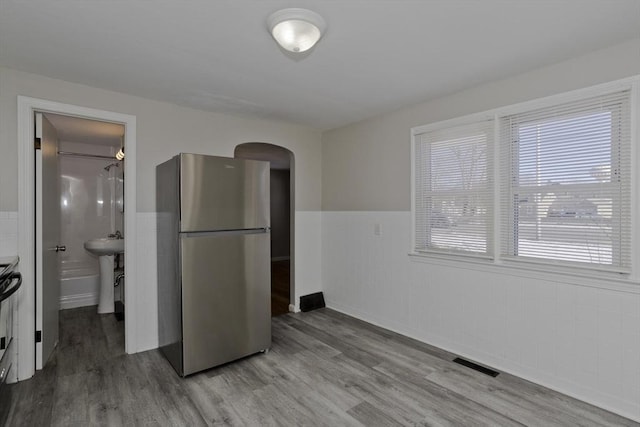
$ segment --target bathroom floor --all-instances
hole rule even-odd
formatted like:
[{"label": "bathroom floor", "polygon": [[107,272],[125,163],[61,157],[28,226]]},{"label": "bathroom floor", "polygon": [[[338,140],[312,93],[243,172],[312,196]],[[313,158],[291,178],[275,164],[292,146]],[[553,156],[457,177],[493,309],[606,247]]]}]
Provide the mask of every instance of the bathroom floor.
[{"label": "bathroom floor", "polygon": [[224,425],[252,426],[265,425],[378,425],[577,426],[636,426],[640,424],[505,373],[493,378],[452,362],[455,355],[328,309],[279,316],[272,319],[273,343],[270,351],[181,379],[157,350],[131,355],[123,354],[123,322],[116,322],[114,315],[97,315],[94,307],[61,311],[61,342],[50,363],[32,379],[13,385],[15,391],[14,406],[7,425],[34,426]]},{"label": "bathroom floor", "polygon": [[[100,403],[100,411],[107,410],[109,400],[118,399],[117,392],[109,383],[114,379],[111,369],[126,357],[124,350],[124,322],[118,322],[114,314],[97,314],[97,306],[92,306],[59,311],[60,333],[58,346],[42,371],[37,372],[33,378],[13,385],[13,407],[7,425],[43,426],[50,425],[79,425],[80,417],[89,420],[87,403],[92,399]],[[95,395],[102,393],[108,399],[102,399]],[[115,395],[106,396],[107,390]]]}]

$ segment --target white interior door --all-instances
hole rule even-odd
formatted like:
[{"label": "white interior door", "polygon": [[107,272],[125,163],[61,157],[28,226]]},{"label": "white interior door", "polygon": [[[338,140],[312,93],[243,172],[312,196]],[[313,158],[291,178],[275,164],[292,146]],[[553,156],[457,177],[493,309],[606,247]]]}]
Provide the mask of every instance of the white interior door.
[{"label": "white interior door", "polygon": [[59,330],[58,320],[60,292],[60,263],[59,254],[66,249],[60,241],[60,200],[58,146],[58,140],[56,130],[43,114],[36,112],[36,138],[40,138],[41,149],[36,149],[36,297],[36,338],[40,330],[40,342],[36,342],[36,369],[42,369],[51,355],[58,342]]}]

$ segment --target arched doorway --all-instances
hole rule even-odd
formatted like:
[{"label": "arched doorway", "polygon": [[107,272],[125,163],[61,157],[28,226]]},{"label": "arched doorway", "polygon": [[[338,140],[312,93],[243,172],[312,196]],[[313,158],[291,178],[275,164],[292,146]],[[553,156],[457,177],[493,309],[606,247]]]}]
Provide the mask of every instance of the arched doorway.
[{"label": "arched doorway", "polygon": [[290,312],[294,299],[294,212],[294,155],[290,150],[273,144],[256,142],[250,142],[237,145],[233,154],[237,158],[270,161],[271,259],[271,301],[273,317]]}]

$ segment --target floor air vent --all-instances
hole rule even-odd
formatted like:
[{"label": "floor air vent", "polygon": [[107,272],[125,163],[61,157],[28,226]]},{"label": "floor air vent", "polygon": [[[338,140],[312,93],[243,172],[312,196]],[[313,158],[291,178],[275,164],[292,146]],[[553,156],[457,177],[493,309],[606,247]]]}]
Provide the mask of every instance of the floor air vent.
[{"label": "floor air vent", "polygon": [[470,361],[460,358],[456,358],[452,361],[454,362],[475,370],[492,377],[495,377],[499,375],[499,372],[486,367],[482,366]]},{"label": "floor air vent", "polygon": [[325,303],[322,291],[316,293],[300,297],[300,309],[302,312],[306,312],[325,307]]}]

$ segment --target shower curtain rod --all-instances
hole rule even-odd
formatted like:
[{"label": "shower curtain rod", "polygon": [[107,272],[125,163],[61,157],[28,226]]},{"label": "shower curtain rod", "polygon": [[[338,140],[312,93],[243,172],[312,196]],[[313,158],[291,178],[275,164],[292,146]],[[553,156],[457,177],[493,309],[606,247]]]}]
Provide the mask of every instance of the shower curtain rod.
[{"label": "shower curtain rod", "polygon": [[62,151],[58,151],[58,155],[68,156],[83,157],[99,159],[118,160],[114,157],[116,156],[95,155],[82,153],[70,152]]}]

